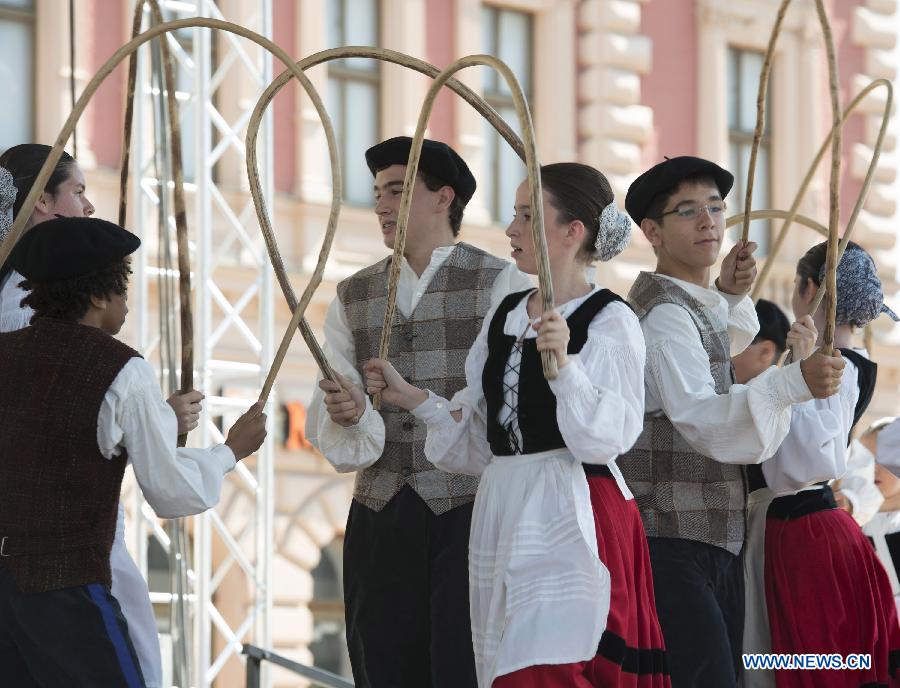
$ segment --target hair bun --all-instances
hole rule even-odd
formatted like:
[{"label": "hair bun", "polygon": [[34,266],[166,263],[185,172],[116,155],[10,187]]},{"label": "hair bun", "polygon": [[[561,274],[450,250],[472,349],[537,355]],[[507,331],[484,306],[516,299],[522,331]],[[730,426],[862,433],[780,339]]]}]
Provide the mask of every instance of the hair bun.
[{"label": "hair bun", "polygon": [[599,228],[595,245],[594,257],[603,262],[609,261],[624,250],[629,243],[632,231],[632,221],[628,215],[619,210],[613,199],[602,211],[598,220]]},{"label": "hair bun", "polygon": [[6,168],[0,167],[0,242],[4,241],[13,223],[13,208],[17,195],[17,191],[12,174]]}]

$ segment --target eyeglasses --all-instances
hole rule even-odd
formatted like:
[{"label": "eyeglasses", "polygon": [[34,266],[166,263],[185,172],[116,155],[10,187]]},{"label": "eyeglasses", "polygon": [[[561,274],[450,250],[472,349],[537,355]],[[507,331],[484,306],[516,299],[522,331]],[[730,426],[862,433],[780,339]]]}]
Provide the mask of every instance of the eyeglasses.
[{"label": "eyeglasses", "polygon": [[717,201],[715,202],[698,206],[680,206],[673,210],[661,213],[660,218],[673,214],[684,219],[697,219],[705,209],[713,218],[723,214],[727,207],[725,201]]}]

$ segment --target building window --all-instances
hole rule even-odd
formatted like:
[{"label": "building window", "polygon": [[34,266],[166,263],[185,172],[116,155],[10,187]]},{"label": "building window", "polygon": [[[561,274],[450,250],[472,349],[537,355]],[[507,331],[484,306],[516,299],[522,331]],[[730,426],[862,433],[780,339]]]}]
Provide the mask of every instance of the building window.
[{"label": "building window", "polygon": [[[371,205],[373,196],[371,176],[364,162],[364,151],[379,141],[380,73],[380,61],[364,58],[354,58],[329,62],[327,103],[340,150],[344,187],[344,199],[352,205]],[[350,45],[378,45],[379,17],[378,0],[329,0],[328,5],[328,48]]]},{"label": "building window", "polygon": [[313,640],[309,646],[315,666],[345,677],[351,677],[350,661],[346,641],[346,630],[344,612],[342,562],[343,539],[338,538],[321,550],[321,558],[317,567],[311,572],[313,580],[313,599],[309,606],[313,619]]},{"label": "building window", "polygon": [[[518,79],[527,100],[532,103],[532,88],[533,24],[531,14],[487,5],[482,7],[482,43],[485,53],[497,56],[510,67]],[[526,176],[526,169],[522,161],[492,126],[485,121],[485,175],[478,181],[483,194],[484,203],[494,221],[500,221],[511,216],[517,186]],[[483,67],[484,75],[483,87],[485,99],[512,127],[520,135],[518,120],[512,96],[505,80],[494,70]]]},{"label": "building window", "polygon": [[[746,190],[747,174],[757,114],[756,105],[760,75],[763,63],[763,54],[729,47],[728,62],[728,112],[730,167],[735,176],[734,187],[729,196],[729,215],[742,213]],[[753,205],[755,209],[771,208],[771,190],[770,121],[767,114],[767,121],[758,152],[754,178]],[[771,237],[771,227],[769,221],[757,220],[751,223],[749,238],[759,245],[757,257],[767,255]],[[770,103],[766,103],[766,112],[770,112]],[[771,93],[772,80],[767,91]]]},{"label": "building window", "polygon": [[3,85],[4,95],[4,107],[0,109],[0,150],[33,140],[34,100],[34,35],[35,13],[33,0],[0,0],[0,81]]}]

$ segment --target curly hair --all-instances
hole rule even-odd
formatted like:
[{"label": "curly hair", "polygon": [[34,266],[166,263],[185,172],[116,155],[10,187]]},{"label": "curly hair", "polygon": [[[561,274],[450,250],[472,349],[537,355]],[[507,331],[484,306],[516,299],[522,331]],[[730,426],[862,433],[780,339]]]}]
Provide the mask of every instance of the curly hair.
[{"label": "curly hair", "polygon": [[32,324],[37,318],[45,317],[71,321],[78,321],[87,313],[91,305],[91,297],[108,298],[113,294],[123,296],[127,293],[129,277],[132,272],[128,261],[124,258],[109,264],[105,267],[77,277],[56,282],[46,283],[33,282],[26,279],[20,285],[23,289],[31,291],[22,301],[20,305],[32,308],[35,312],[31,320]]}]

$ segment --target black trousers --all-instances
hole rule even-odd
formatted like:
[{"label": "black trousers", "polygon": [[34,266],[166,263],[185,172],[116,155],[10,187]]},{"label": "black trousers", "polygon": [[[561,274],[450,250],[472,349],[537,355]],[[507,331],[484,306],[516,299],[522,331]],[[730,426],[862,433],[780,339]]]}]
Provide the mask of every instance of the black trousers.
[{"label": "black trousers", "polygon": [[105,586],[94,584],[40,593],[24,594],[18,591],[9,572],[0,563],[0,685],[18,688],[145,688],[144,679],[118,603]]},{"label": "black trousers", "polygon": [[721,548],[690,540],[669,538],[649,538],[648,542],[653,576],[657,611],[666,644],[668,664],[673,688],[733,688],[736,684],[742,649],[744,609],[744,584],[742,559]]},{"label": "black trousers", "polygon": [[468,593],[468,541],[473,504],[466,504],[437,517],[411,488],[405,487],[378,513],[353,500],[351,505],[344,543],[344,581],[348,646],[356,688],[476,688]]}]

